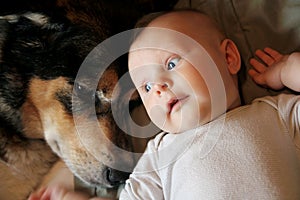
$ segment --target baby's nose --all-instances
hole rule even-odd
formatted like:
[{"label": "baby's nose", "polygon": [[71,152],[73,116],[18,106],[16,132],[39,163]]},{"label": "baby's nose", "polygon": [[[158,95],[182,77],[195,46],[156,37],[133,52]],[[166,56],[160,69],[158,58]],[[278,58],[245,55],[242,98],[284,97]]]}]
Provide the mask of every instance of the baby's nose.
[{"label": "baby's nose", "polygon": [[163,84],[160,83],[158,84],[156,84],[154,85],[155,91],[158,95],[160,95],[168,89],[168,84],[166,83],[161,83]]}]

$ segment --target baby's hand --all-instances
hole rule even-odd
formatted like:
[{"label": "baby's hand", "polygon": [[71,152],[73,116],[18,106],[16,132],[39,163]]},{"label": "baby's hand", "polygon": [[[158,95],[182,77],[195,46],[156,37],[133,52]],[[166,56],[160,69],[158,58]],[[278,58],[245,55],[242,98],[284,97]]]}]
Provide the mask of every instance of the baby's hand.
[{"label": "baby's hand", "polygon": [[[65,188],[58,185],[54,186],[52,186],[45,188],[41,189],[38,191],[33,193],[29,196],[28,200],[89,200],[90,198],[86,195],[82,193],[71,191],[70,191]],[[91,198],[93,199],[97,199],[101,200],[101,198]]]},{"label": "baby's hand", "polygon": [[263,51],[258,49],[255,53],[255,54],[261,61],[255,58],[250,59],[250,64],[254,67],[248,71],[249,74],[256,83],[262,86],[270,88],[277,90],[282,89],[284,86],[281,79],[281,70],[284,65],[285,65],[285,61],[287,57],[272,49],[267,47]]}]

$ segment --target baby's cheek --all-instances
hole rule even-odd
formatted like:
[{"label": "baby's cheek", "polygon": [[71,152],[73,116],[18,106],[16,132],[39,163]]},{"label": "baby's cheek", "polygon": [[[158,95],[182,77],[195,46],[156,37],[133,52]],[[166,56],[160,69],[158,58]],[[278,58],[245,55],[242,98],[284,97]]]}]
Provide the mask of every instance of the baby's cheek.
[{"label": "baby's cheek", "polygon": [[147,112],[152,122],[158,127],[163,130],[164,130],[165,125],[166,121],[166,113],[163,108],[159,105],[155,105],[150,108],[148,108],[146,107]]}]

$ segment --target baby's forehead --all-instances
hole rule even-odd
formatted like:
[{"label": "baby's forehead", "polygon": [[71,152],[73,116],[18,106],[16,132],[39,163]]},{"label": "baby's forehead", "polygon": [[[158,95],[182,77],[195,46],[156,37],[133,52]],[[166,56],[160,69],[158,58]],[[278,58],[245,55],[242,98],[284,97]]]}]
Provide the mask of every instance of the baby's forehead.
[{"label": "baby's forehead", "polygon": [[132,50],[145,49],[156,49],[172,51],[176,51],[176,49],[184,49],[184,47],[194,45],[199,45],[199,41],[196,41],[191,37],[189,35],[172,29],[160,27],[147,27],[142,29],[142,30],[138,36],[132,44],[130,49]]},{"label": "baby's forehead", "polygon": [[165,32],[168,36],[167,38],[159,37],[149,37],[152,35],[143,34],[138,38],[132,46],[130,50],[128,59],[129,69],[146,66],[148,67],[151,66],[165,65],[171,58],[179,57],[183,59],[192,63],[195,63],[195,60],[199,60],[206,59],[210,56],[205,47],[204,47],[198,42],[187,36],[183,34],[165,29],[161,30],[160,29],[156,30],[152,29],[150,34],[156,34],[160,31]]},{"label": "baby's forehead", "polygon": [[[129,65],[136,65],[136,63],[150,62],[161,62],[165,61],[169,56],[174,57],[175,55],[186,59],[190,59],[202,58],[201,54],[202,55],[208,55],[207,50],[207,44],[203,45],[204,41],[207,41],[207,39],[200,39],[195,40],[191,37],[178,31],[175,31],[171,29],[154,27],[148,27],[143,30],[132,45],[129,52]],[[207,36],[202,36],[204,38]]]}]

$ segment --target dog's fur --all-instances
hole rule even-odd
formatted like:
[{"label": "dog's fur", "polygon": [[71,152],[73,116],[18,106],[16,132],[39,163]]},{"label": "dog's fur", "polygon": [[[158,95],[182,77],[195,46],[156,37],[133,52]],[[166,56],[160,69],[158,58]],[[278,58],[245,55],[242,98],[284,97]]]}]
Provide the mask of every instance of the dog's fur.
[{"label": "dog's fur", "polygon": [[[61,157],[71,171],[82,180],[91,185],[99,185],[110,188],[122,183],[128,176],[128,172],[117,171],[104,163],[120,162],[130,170],[135,166],[136,158],[112,150],[114,145],[129,151],[133,151],[131,139],[115,124],[110,105],[115,96],[122,96],[123,92],[121,88],[118,94],[113,96],[113,91],[120,77],[126,70],[126,62],[113,62],[99,80],[96,91],[90,90],[92,83],[89,74],[74,83],[79,67],[84,59],[94,47],[114,33],[126,28],[131,28],[135,19],[144,13],[135,13],[127,19],[130,23],[119,25],[117,29],[114,24],[118,18],[108,20],[108,14],[100,11],[104,9],[112,9],[113,5],[106,7],[101,3],[87,4],[94,1],[81,1],[80,9],[71,3],[76,1],[60,0],[55,3],[68,18],[48,16],[44,14],[28,12],[21,14],[11,14],[0,17],[0,126],[0,199],[25,199],[33,189],[34,190],[51,167]],[[74,116],[80,121],[80,129],[85,131],[84,137],[91,138],[99,138],[99,134],[110,140],[96,140],[88,147],[99,149],[96,157],[82,141],[83,135],[78,134],[78,129],[75,125]],[[92,124],[90,119],[95,109],[99,127]],[[95,107],[90,107],[85,103],[91,99],[95,103]],[[98,13],[90,13],[92,8]],[[110,17],[115,14],[109,12]]]},{"label": "dog's fur", "polygon": [[[101,184],[108,187],[112,187],[125,179],[126,174],[116,171],[107,167],[91,154],[90,154],[77,136],[72,114],[72,100],[73,83],[81,62],[93,47],[97,45],[99,39],[93,34],[81,27],[70,26],[66,24],[50,22],[48,18],[43,15],[29,13],[21,16],[7,16],[1,20],[1,73],[0,82],[1,86],[0,93],[1,133],[0,138],[1,150],[1,163],[5,170],[1,170],[1,194],[3,199],[5,190],[11,194],[10,198],[14,200],[13,194],[23,195],[19,188],[25,189],[28,194],[28,187],[32,190],[57,159],[48,146],[60,157],[65,161],[67,165],[78,177],[91,184]],[[109,107],[105,110],[100,110],[98,115],[102,131],[105,135],[124,149],[130,149],[128,142],[115,125]],[[104,74],[98,85],[98,90],[104,93],[105,98],[111,99],[113,90],[118,80],[118,75],[115,67],[113,64]],[[92,108],[80,112],[81,122],[86,128],[86,135],[98,133],[88,123]],[[90,92],[87,83],[78,86],[84,93],[92,96],[88,97],[78,94],[76,100],[77,106],[85,107],[85,98],[94,98]],[[107,155],[109,151],[106,144],[103,148],[103,161],[108,159],[116,160],[113,154]],[[107,104],[95,95],[95,101],[102,105]],[[129,166],[133,164],[132,158],[124,158]],[[16,187],[16,179],[22,188]],[[100,140],[98,145],[103,145]],[[45,137],[47,144],[43,141]],[[12,191],[17,189],[17,193]]]}]

